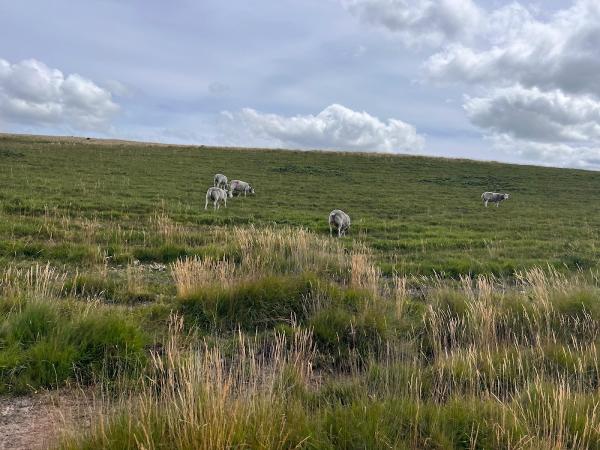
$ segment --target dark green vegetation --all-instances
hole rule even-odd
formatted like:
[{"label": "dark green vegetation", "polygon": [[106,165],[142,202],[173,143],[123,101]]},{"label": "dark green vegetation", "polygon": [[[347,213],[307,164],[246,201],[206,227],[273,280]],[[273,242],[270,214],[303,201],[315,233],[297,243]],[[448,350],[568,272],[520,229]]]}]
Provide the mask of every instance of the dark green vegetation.
[{"label": "dark green vegetation", "polygon": [[[360,238],[375,250],[385,272],[433,274],[492,273],[507,275],[519,268],[550,264],[571,269],[597,267],[596,243],[600,226],[600,175],[593,172],[430,158],[303,152],[265,151],[110,144],[25,138],[0,136],[0,256],[4,261],[34,259],[62,264],[92,264],[103,253],[122,263],[134,257],[141,260],[167,262],[187,254],[206,251],[201,235],[187,242],[166,244],[148,232],[149,219],[159,211],[178,224],[197,228],[205,225],[282,224],[305,227],[319,234],[328,233],[326,217],[334,207],[349,212],[354,223],[349,240]],[[231,201],[228,209],[217,213],[203,211],[205,193],[216,171],[249,181],[257,188],[257,197]],[[512,193],[511,199],[498,207],[483,208],[479,195],[487,190]],[[55,222],[68,218],[74,222],[68,231]],[[95,235],[89,237],[90,228],[97,228]]]},{"label": "dark green vegetation", "polygon": [[[600,289],[581,279],[574,281],[533,270],[513,292],[484,278],[451,289],[437,288],[425,299],[410,298],[400,287],[374,297],[366,291],[317,287],[307,298],[320,300],[296,326],[285,326],[278,311],[261,310],[262,318],[281,323],[274,335],[218,334],[223,341],[193,353],[181,352],[178,342],[167,342],[164,362],[149,369],[148,379],[116,415],[101,418],[101,425],[85,438],[66,441],[66,448],[175,448],[179,449],[248,448],[374,449],[386,448],[481,449],[600,448],[600,420],[597,416],[598,401],[600,309],[589,300],[599,301]],[[261,284],[267,296],[281,292],[282,285],[272,280]],[[247,299],[248,286],[242,282],[240,299]],[[290,277],[288,287],[295,291],[298,281]],[[246,324],[247,317],[230,320]]]},{"label": "dark green vegetation", "polygon": [[9,314],[0,331],[0,394],[8,392],[23,392],[40,387],[59,387],[66,381],[75,377],[80,381],[86,384],[102,376],[114,379],[118,374],[140,368],[145,360],[145,353],[143,349],[143,336],[137,325],[113,312],[97,313],[90,315],[85,314],[81,305],[66,303],[55,305],[50,302],[35,302],[23,304],[19,313]]},{"label": "dark green vegetation", "polygon": [[[600,286],[596,245],[600,220],[599,174],[590,172],[413,157],[199,148],[100,142],[73,139],[0,136],[0,395],[80,385],[107,393],[89,432],[65,437],[60,446],[67,448],[157,449],[284,448],[334,449],[429,448],[579,449],[600,447],[600,357]],[[204,211],[204,194],[216,171],[253,183],[257,196],[230,199],[228,209]],[[354,220],[348,238],[328,238],[327,215],[334,207],[346,210]],[[498,207],[483,208],[479,195],[486,190],[511,192],[512,198]]]}]

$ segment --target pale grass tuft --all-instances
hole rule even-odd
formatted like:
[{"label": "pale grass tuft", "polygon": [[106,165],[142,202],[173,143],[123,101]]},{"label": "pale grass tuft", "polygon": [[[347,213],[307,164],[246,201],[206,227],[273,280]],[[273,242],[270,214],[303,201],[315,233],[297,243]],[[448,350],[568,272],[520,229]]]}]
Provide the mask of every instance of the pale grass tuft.
[{"label": "pale grass tuft", "polygon": [[[129,445],[133,448],[157,449],[155,432],[158,418],[162,432],[166,433],[170,449],[200,449],[235,448],[242,430],[254,429],[258,417],[260,427],[260,448],[282,449],[301,444],[305,437],[291,443],[286,431],[285,398],[287,389],[293,388],[293,383],[308,384],[313,377],[312,370],[315,352],[310,332],[298,330],[290,340],[279,333],[268,347],[258,338],[249,338],[239,332],[235,345],[235,358],[228,361],[219,348],[205,343],[198,348],[183,348],[179,339],[183,328],[183,319],[177,315],[170,320],[169,339],[165,344],[163,354],[152,353],[150,375],[140,378],[140,387],[121,397],[116,406],[99,406],[92,432],[99,438],[98,445],[108,442],[115,412],[127,421]],[[74,434],[65,439],[75,448],[80,435]]]},{"label": "pale grass tuft", "polygon": [[[550,386],[540,379],[532,383],[531,388],[526,391],[525,396],[527,402],[511,402],[507,404],[508,411],[521,423],[528,425],[527,434],[534,437],[539,444],[538,448],[551,449],[578,449],[583,450],[596,447],[600,421],[599,407],[600,403],[598,399],[581,411],[581,416],[577,418],[570,417],[573,412],[572,406],[577,404],[578,394],[573,392],[566,380]],[[567,427],[567,423],[574,419],[579,419],[582,424],[581,434],[572,435]],[[524,407],[524,404],[534,404],[538,407]]]},{"label": "pale grass tuft", "polygon": [[215,285],[227,287],[244,280],[255,279],[274,274],[317,272],[344,273],[348,268],[348,258],[340,244],[329,239],[322,238],[302,229],[285,228],[281,229],[265,228],[235,227],[221,237],[226,237],[228,246],[239,249],[239,264],[225,258],[219,260],[208,257],[204,258],[196,257],[181,259],[171,265],[171,270],[178,294],[183,296],[188,295],[199,289]]},{"label": "pale grass tuft", "polygon": [[339,243],[314,234],[302,228],[297,229],[289,227],[279,229],[269,228],[251,227],[234,227],[229,234],[228,242],[241,250],[241,265],[245,273],[259,276],[266,272],[288,272],[299,273],[309,271],[338,271],[346,265],[346,259],[343,247]]},{"label": "pale grass tuft", "polygon": [[162,212],[154,214],[151,218],[151,222],[155,230],[165,243],[169,244],[185,242],[186,230],[182,225],[175,222],[166,214]]},{"label": "pale grass tuft", "polygon": [[99,263],[99,268],[98,272],[103,279],[107,278],[109,273],[109,269],[110,257],[107,250],[103,249],[98,245],[96,248],[96,258]]},{"label": "pale grass tuft", "polygon": [[81,226],[83,233],[84,241],[89,244],[93,244],[96,240],[98,231],[102,228],[101,223],[96,218],[90,219],[85,218],[81,220]]},{"label": "pale grass tuft", "polygon": [[225,259],[217,260],[210,258],[201,259],[197,257],[187,257],[178,260],[171,265],[171,273],[179,296],[187,296],[196,292],[200,289],[215,285],[223,287],[228,287],[235,281],[235,277],[238,270],[235,264]]},{"label": "pale grass tuft", "polygon": [[48,263],[45,265],[36,264],[26,269],[21,269],[10,266],[5,270],[0,280],[0,292],[7,297],[28,297],[32,300],[38,300],[58,297],[63,290],[67,274],[59,271]]},{"label": "pale grass tuft", "polygon": [[126,269],[126,274],[127,288],[129,292],[140,292],[144,291],[144,285],[145,287],[143,272],[142,268],[139,264],[135,265],[128,265]]},{"label": "pale grass tuft", "polygon": [[577,276],[568,277],[549,265],[545,270],[540,267],[536,267],[516,273],[515,277],[519,285],[532,290],[537,301],[541,304],[546,305],[550,303],[549,298],[550,293],[555,292],[559,292],[565,294],[569,293],[580,281]]},{"label": "pale grass tuft", "polygon": [[498,346],[497,332],[499,316],[499,311],[495,300],[493,296],[494,288],[494,282],[492,278],[485,276],[479,276],[476,280],[476,287],[472,299],[468,304],[467,313],[471,328],[473,331],[475,342],[483,346]]},{"label": "pale grass tuft", "polygon": [[362,248],[351,254],[351,263],[350,286],[354,288],[364,289],[370,292],[375,296],[379,295],[380,287],[381,271],[372,261],[372,255],[364,248]]},{"label": "pale grass tuft", "polygon": [[406,302],[409,296],[408,289],[408,282],[406,277],[394,276],[392,281],[393,289],[391,297],[394,303],[395,308],[394,308],[396,319],[401,319],[403,314]]}]

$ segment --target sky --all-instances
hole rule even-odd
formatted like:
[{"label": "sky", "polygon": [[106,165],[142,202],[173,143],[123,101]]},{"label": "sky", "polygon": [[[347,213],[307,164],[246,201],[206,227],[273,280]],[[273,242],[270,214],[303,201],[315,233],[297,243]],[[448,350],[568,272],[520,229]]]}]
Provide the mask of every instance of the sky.
[{"label": "sky", "polygon": [[471,0],[280,0],[228,1],[90,0],[85,2],[21,0],[17,2],[0,1],[0,132],[87,136],[185,144],[334,150],[432,155],[600,170],[600,0],[523,0],[515,1]]}]

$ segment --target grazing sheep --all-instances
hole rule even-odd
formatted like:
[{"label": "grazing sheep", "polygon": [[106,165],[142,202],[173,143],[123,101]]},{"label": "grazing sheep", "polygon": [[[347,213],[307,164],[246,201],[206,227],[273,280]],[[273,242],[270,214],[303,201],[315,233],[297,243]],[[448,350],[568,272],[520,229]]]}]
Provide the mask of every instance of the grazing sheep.
[{"label": "grazing sheep", "polygon": [[223,189],[227,189],[228,180],[226,176],[222,174],[215,174],[214,179],[214,187],[218,187]]},{"label": "grazing sheep", "polygon": [[233,180],[230,186],[232,194],[234,192],[240,194],[243,192],[245,197],[246,197],[248,193],[252,194],[256,194],[254,189],[249,183],[239,180]]},{"label": "grazing sheep", "polygon": [[331,237],[334,227],[338,233],[338,238],[346,234],[351,224],[350,216],[341,210],[337,209],[332,211],[329,215],[329,219],[330,235]]},{"label": "grazing sheep", "polygon": [[227,197],[232,197],[231,191],[227,191],[223,189],[216,187],[210,187],[207,191],[206,195],[205,210],[207,209],[208,203],[209,201],[213,202],[214,209],[219,209],[221,203],[223,203],[226,208],[227,206]]},{"label": "grazing sheep", "polygon": [[509,194],[505,193],[484,192],[481,196],[486,208],[488,206],[488,202],[496,203],[497,208],[501,202],[505,200],[509,199]]}]

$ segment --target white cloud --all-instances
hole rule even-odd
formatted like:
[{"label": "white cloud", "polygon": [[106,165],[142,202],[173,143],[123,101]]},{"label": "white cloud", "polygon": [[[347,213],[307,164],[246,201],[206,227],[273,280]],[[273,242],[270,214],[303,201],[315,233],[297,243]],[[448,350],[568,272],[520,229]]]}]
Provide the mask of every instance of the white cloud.
[{"label": "white cloud", "polygon": [[466,38],[481,19],[481,9],[471,0],[341,0],[346,9],[361,19],[365,23],[382,26],[391,31],[401,34],[406,42],[411,45],[425,43],[432,45],[440,44],[449,39]]},{"label": "white cloud", "polygon": [[351,151],[367,151],[393,153],[421,151],[424,145],[424,138],[418,134],[414,126],[397,119],[390,119],[385,122],[365,112],[358,112],[337,104],[332,104],[316,115],[302,115],[287,117],[275,114],[264,114],[248,107],[236,113],[224,112],[223,117],[236,128],[241,125],[250,137],[272,146],[290,146],[307,149],[329,149]]},{"label": "white cloud", "polygon": [[546,16],[522,3],[514,2],[493,10],[486,10],[470,1],[414,0],[345,0],[346,7],[365,21],[398,33],[404,42],[426,41],[439,47],[424,63],[425,79],[438,84],[461,83],[467,91],[475,91],[476,95],[467,95],[463,106],[470,121],[482,130],[487,138],[501,152],[527,160],[565,166],[598,167],[600,159],[600,34],[600,3],[596,0],[576,0],[572,5]]},{"label": "white cloud", "polygon": [[543,91],[537,88],[526,88],[518,85],[512,87],[493,90],[488,96],[468,98],[464,105],[468,118],[477,126],[496,133],[506,134],[516,138],[542,142],[582,142],[600,139],[600,102],[590,96],[568,95],[559,90]]},{"label": "white cloud", "polygon": [[600,47],[600,3],[592,0],[577,0],[571,7],[560,10],[546,20],[539,19],[521,5],[514,3],[491,13],[487,31],[481,30],[479,34],[484,38],[478,48],[457,42],[429,58],[425,66],[430,78],[442,81],[456,81],[483,87],[483,94],[466,99],[464,107],[471,122],[484,130],[497,149],[509,155],[516,155],[528,161],[563,166],[600,168],[600,79],[597,75],[600,71],[600,59],[597,52]]},{"label": "white cloud", "polygon": [[130,87],[119,81],[110,79],[104,82],[100,85],[110,92],[113,96],[124,97],[132,97],[134,94],[134,90]]},{"label": "white cloud", "polygon": [[545,21],[537,18],[521,4],[514,3],[488,14],[485,24],[478,32],[478,46],[456,41],[430,57],[424,66],[429,77],[436,80],[486,84],[495,86],[518,83],[529,88],[535,86],[545,90],[558,89],[571,93],[600,95],[600,59],[597,52],[600,47],[600,3],[596,0],[579,0],[571,7],[557,12]]},{"label": "white cloud", "polygon": [[61,71],[50,68],[40,61],[32,59],[13,64],[0,58],[0,117],[7,122],[29,125],[57,125],[84,130],[102,130],[108,127],[110,120],[120,107],[113,101],[110,91],[77,74],[70,74],[65,77]]},{"label": "white cloud", "polygon": [[551,166],[580,168],[600,170],[600,143],[596,142],[592,142],[584,144],[578,144],[538,142],[525,140],[516,139],[509,135],[503,134],[494,134],[487,137],[497,151],[504,155],[511,157],[516,156],[521,160],[529,163],[547,165]]},{"label": "white cloud", "polygon": [[467,115],[472,122],[486,131],[488,140],[492,142],[495,148],[508,156],[515,155],[524,161],[568,167],[600,168],[600,101],[589,95],[566,94],[560,90],[544,91],[537,88],[526,88],[518,85],[508,88],[501,88],[490,91],[487,96],[468,98],[464,105]]}]

